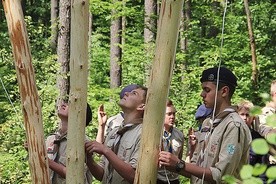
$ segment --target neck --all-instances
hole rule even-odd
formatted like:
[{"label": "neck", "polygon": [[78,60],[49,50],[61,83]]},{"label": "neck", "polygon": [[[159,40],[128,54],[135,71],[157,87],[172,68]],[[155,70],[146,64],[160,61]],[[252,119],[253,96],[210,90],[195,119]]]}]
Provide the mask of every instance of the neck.
[{"label": "neck", "polygon": [[138,124],[142,123],[143,118],[137,114],[128,113],[124,113],[124,120],[125,124]]},{"label": "neck", "polygon": [[66,132],[67,132],[68,128],[68,119],[61,119],[60,126],[60,130],[62,134]]},{"label": "neck", "polygon": [[217,104],[217,106],[215,110],[215,116],[219,114],[224,111],[227,107],[231,106],[231,102],[224,102],[226,103]]},{"label": "neck", "polygon": [[170,132],[172,128],[172,126],[168,126],[164,125],[164,128],[166,132]]}]

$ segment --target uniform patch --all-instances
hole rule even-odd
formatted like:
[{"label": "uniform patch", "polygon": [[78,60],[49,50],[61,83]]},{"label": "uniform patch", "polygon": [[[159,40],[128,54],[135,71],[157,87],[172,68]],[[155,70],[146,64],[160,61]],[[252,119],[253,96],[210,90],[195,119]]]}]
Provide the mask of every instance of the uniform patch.
[{"label": "uniform patch", "polygon": [[216,149],[217,149],[217,145],[213,144],[211,146],[211,152],[214,153],[215,153]]},{"label": "uniform patch", "polygon": [[235,146],[233,144],[229,144],[228,146],[227,144],[227,153],[231,155],[233,155],[235,151]]}]

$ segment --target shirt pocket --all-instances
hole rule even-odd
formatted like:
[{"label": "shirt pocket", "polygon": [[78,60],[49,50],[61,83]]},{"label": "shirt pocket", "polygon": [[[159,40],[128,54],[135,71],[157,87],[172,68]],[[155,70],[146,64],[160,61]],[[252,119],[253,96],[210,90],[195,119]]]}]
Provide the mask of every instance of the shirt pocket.
[{"label": "shirt pocket", "polygon": [[112,149],[115,143],[115,140],[116,136],[114,135],[112,136],[111,136],[109,140],[106,142],[106,146],[111,149]]},{"label": "shirt pocket", "polygon": [[134,145],[130,142],[127,141],[125,142],[124,143],[120,145],[118,152],[118,154],[117,154],[119,158],[120,158],[124,161],[129,162],[129,161],[131,158],[133,149],[132,149]]},{"label": "shirt pocket", "polygon": [[172,143],[173,152],[178,155],[180,151],[181,147],[181,142],[177,141],[179,140],[174,139],[173,138]]}]

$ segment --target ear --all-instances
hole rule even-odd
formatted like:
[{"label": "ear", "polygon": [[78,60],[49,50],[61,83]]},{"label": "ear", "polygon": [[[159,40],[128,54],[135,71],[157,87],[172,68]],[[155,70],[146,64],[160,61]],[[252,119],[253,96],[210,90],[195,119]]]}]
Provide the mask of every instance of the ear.
[{"label": "ear", "polygon": [[222,97],[230,96],[229,95],[229,90],[230,90],[228,86],[224,86],[223,88],[222,86],[221,93]]},{"label": "ear", "polygon": [[141,111],[145,110],[145,104],[142,104],[138,106],[137,109],[138,110],[143,110]]}]

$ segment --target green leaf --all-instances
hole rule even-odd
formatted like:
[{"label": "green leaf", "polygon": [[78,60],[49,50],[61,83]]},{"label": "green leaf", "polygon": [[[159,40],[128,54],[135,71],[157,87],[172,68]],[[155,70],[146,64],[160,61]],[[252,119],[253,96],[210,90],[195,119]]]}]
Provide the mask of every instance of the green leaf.
[{"label": "green leaf", "polygon": [[241,170],[240,173],[240,175],[243,180],[248,179],[252,176],[253,168],[253,166],[249,165],[244,165]]},{"label": "green leaf", "polygon": [[230,175],[226,175],[222,177],[222,180],[229,184],[236,184],[237,182],[237,180],[234,176]]},{"label": "green leaf", "polygon": [[264,99],[262,100],[269,101],[270,97],[271,96],[267,93],[262,93],[261,92],[260,97]]},{"label": "green leaf", "polygon": [[271,144],[276,145],[276,133],[271,133],[269,134],[268,134],[266,138],[267,142]]},{"label": "green leaf", "polygon": [[272,127],[276,127],[276,114],[272,114],[274,115],[269,115],[266,119],[266,123],[267,125]]},{"label": "green leaf", "polygon": [[269,149],[269,147],[265,139],[263,139],[259,138],[261,139],[256,139],[252,141],[252,147],[253,151],[257,154],[264,155],[268,153]]},{"label": "green leaf", "polygon": [[257,163],[256,165],[255,163],[252,174],[254,176],[258,176],[262,174],[266,171],[267,166],[266,165]]},{"label": "green leaf", "polygon": [[250,110],[250,115],[253,116],[259,115],[263,112],[262,111],[261,107],[257,106],[255,106],[251,109]]},{"label": "green leaf", "polygon": [[276,179],[276,166],[271,166],[273,167],[269,167],[266,172],[266,176],[271,179]]},{"label": "green leaf", "polygon": [[243,181],[243,184],[263,184],[263,181],[259,178],[252,177]]}]

